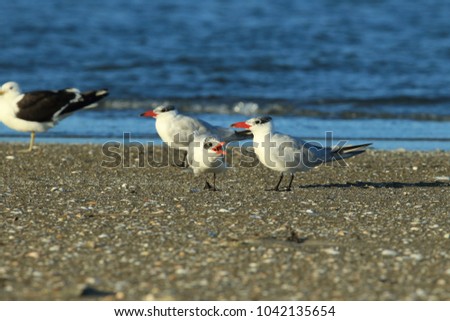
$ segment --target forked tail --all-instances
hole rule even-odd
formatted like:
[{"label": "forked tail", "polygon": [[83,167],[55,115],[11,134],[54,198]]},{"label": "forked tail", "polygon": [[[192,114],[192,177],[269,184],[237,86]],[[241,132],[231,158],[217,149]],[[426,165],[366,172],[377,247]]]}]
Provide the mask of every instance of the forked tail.
[{"label": "forked tail", "polygon": [[366,148],[371,145],[372,145],[372,143],[369,143],[365,144],[356,145],[348,146],[341,146],[335,147],[330,151],[328,156],[332,158],[330,160],[326,159],[326,162],[334,160],[337,160],[349,158],[360,154],[366,151]]}]

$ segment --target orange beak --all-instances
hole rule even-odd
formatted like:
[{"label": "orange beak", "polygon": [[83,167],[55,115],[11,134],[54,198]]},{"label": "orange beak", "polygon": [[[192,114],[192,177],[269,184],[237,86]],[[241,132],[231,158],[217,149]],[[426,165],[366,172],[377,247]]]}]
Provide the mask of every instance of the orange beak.
[{"label": "orange beak", "polygon": [[225,155],[226,153],[226,152],[223,148],[223,147],[225,144],[225,142],[220,142],[219,144],[211,148],[213,149],[210,149],[220,155]]},{"label": "orange beak", "polygon": [[248,129],[252,126],[249,125],[245,122],[237,122],[233,124],[232,123],[231,127],[238,128],[243,128]]},{"label": "orange beak", "polygon": [[140,116],[143,117],[151,117],[156,118],[157,114],[152,110],[148,111],[147,111],[141,114]]}]

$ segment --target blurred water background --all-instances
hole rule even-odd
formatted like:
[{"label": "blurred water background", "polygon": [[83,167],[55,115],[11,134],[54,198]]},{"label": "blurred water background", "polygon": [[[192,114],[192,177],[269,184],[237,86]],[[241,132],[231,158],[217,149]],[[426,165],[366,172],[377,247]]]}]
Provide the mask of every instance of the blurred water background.
[{"label": "blurred water background", "polygon": [[[38,142],[97,143],[121,139],[124,132],[131,133],[133,139],[141,141],[157,139],[152,120],[139,118],[140,113],[161,103],[173,103],[183,111],[223,126],[254,115],[271,114],[279,131],[320,142],[330,130],[336,139],[348,139],[355,143],[373,141],[376,149],[404,148],[413,150],[450,149],[450,0],[316,0],[312,1],[228,0],[215,1],[159,0],[38,0],[16,0],[0,2],[0,83],[12,80],[19,82],[23,90],[54,89],[77,86],[81,89],[108,88],[112,94],[97,109],[76,113],[48,132],[38,135]],[[0,141],[28,141],[27,133],[17,133],[0,124]]]}]

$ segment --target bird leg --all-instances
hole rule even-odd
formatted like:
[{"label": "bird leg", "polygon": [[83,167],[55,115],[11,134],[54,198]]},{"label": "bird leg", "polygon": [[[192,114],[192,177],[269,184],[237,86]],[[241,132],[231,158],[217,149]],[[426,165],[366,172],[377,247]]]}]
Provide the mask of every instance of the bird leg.
[{"label": "bird leg", "polygon": [[[187,157],[187,152],[185,151],[181,151],[181,150],[179,151],[185,153],[183,154],[183,158],[181,162],[182,163],[176,163],[174,158],[174,165],[177,167],[183,168],[187,168],[188,166],[186,159]],[[174,155],[175,157],[175,153],[174,151]]]},{"label": "bird leg", "polygon": [[204,190],[212,190],[213,188],[211,184],[206,180],[208,179],[205,179],[205,183]]},{"label": "bird leg", "polygon": [[291,176],[289,184],[286,190],[286,191],[290,191],[292,190],[291,188],[294,177],[294,173],[291,173]]},{"label": "bird leg", "polygon": [[220,191],[216,186],[216,173],[213,173],[213,191]]},{"label": "bird leg", "polygon": [[33,130],[31,133],[30,142],[29,149],[30,153],[32,151],[35,139],[35,133]]},{"label": "bird leg", "polygon": [[217,174],[213,173],[213,182],[212,186],[206,179],[205,181],[205,185],[204,190],[207,190],[205,189],[212,191],[220,191],[220,190],[216,188],[216,175]]},{"label": "bird leg", "polygon": [[29,148],[24,150],[19,151],[21,152],[31,152],[33,149],[35,137],[35,132],[33,131],[31,132],[30,141]]},{"label": "bird leg", "polygon": [[279,180],[275,187],[271,189],[267,189],[267,191],[280,191],[279,188],[280,185],[282,181],[283,177],[283,173],[281,173]]}]

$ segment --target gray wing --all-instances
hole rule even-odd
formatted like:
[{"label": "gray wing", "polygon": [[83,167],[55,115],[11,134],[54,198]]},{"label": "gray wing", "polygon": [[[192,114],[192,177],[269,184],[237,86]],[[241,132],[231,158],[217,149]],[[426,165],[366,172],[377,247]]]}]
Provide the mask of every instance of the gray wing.
[{"label": "gray wing", "polygon": [[196,131],[200,134],[210,134],[227,143],[232,141],[236,141],[248,139],[252,139],[254,137],[249,130],[239,131],[234,130],[230,128],[226,128],[218,126],[215,126],[203,120],[183,115],[177,115],[177,126],[183,134],[181,135],[180,139],[191,141],[193,140],[187,137]]},{"label": "gray wing", "polygon": [[327,162],[349,158],[363,153],[370,144],[366,144],[347,146],[325,147],[315,143],[307,142],[298,138],[294,138],[286,135],[279,135],[279,138],[290,142],[291,146],[287,147],[286,152],[288,156],[291,152],[293,155],[293,164],[299,164],[308,168],[312,168]]},{"label": "gray wing", "polygon": [[198,120],[206,129],[220,140],[226,142],[224,143],[228,143],[234,141],[249,140],[253,138],[253,135],[250,130],[240,130],[240,131],[229,128],[228,128],[217,126],[212,125],[202,120]]},{"label": "gray wing", "polygon": [[188,147],[189,143],[193,141],[193,136],[195,131],[198,135],[211,133],[208,128],[208,124],[199,120],[188,116],[182,115],[177,115],[174,121],[171,126],[171,137],[173,137],[173,141],[177,144]]},{"label": "gray wing", "polygon": [[301,139],[292,137],[288,135],[280,134],[277,133],[272,136],[272,141],[276,142],[278,157],[279,161],[284,163],[288,168],[305,168],[303,169],[311,168],[323,163],[324,148],[317,144],[307,142]]}]

